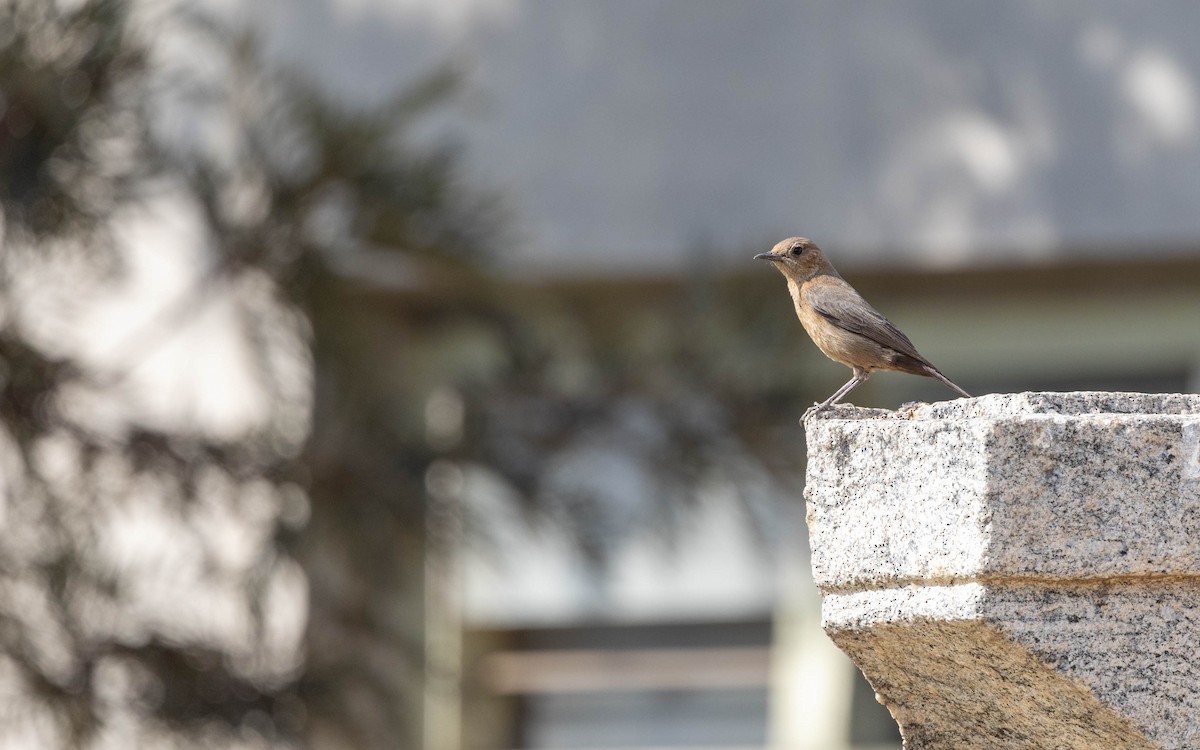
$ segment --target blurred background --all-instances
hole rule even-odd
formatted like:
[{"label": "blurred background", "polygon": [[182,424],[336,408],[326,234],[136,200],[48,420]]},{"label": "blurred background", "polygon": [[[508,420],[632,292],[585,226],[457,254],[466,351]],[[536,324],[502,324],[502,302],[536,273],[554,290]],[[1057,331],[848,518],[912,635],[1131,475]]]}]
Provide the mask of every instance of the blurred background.
[{"label": "blurred background", "polygon": [[[426,748],[430,750],[660,748],[898,749],[896,728],[855,669],[823,636],[804,532],[802,410],[849,378],[803,336],[779,274],[750,257],[794,233],[814,237],[848,278],[954,380],[973,393],[1031,390],[1200,390],[1200,6],[1190,2],[805,3],[674,0],[1,0],[0,30],[0,748]],[[953,395],[935,381],[884,373],[854,393],[855,404],[886,407]]]}]

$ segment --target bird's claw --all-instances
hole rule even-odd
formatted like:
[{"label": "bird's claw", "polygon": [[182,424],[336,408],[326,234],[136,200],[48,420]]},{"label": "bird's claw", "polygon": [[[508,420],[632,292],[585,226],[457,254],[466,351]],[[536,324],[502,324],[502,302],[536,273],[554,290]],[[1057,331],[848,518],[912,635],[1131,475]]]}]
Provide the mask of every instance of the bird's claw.
[{"label": "bird's claw", "polygon": [[803,414],[802,421],[804,421],[815,415],[832,408],[831,404],[827,404],[814,402],[813,406],[809,407]]}]

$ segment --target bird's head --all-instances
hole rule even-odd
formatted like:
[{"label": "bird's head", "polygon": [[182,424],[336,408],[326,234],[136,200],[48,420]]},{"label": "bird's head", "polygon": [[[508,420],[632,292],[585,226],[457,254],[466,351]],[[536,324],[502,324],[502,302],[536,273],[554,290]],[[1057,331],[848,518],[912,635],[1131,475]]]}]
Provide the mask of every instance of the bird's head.
[{"label": "bird's head", "polygon": [[769,260],[790,280],[801,282],[812,278],[822,273],[830,273],[833,269],[824,257],[816,244],[807,238],[799,237],[792,237],[777,243],[770,252],[758,254],[754,259]]}]

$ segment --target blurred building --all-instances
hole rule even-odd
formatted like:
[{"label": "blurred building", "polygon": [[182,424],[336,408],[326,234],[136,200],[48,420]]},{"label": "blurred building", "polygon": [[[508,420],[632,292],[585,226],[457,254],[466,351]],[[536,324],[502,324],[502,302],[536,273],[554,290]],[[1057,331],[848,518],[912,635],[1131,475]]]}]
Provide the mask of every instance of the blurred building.
[{"label": "blurred building", "polygon": [[[465,113],[430,130],[455,133],[468,148],[481,180],[506,191],[521,230],[505,263],[512,280],[555,287],[555,274],[610,273],[589,283],[632,301],[685,284],[695,265],[728,275],[783,236],[806,233],[827,248],[845,275],[946,373],[973,393],[1043,389],[1194,391],[1200,389],[1200,134],[1200,6],[1193,3],[1076,3],[930,4],[913,0],[848,4],[518,0],[311,0],[254,6],[277,51],[351,99],[378,99],[416,73],[446,59],[465,67],[474,98]],[[615,525],[633,529],[615,542],[606,568],[586,561],[559,527],[530,522],[500,493],[477,492],[470,514],[506,542],[487,549],[469,532],[460,558],[437,574],[461,576],[464,597],[434,604],[447,614],[435,624],[465,628],[466,639],[446,662],[462,671],[462,690],[431,715],[460,717],[462,741],[471,748],[762,747],[819,750],[899,746],[894,729],[868,688],[819,631],[816,599],[807,569],[800,488],[756,506],[716,487],[670,535],[638,516],[638,489],[609,455],[591,455],[576,467],[610,489]],[[855,404],[882,406],[950,397],[938,382],[884,373],[854,393]],[[822,397],[845,381],[846,370],[822,359],[795,324],[794,350],[814,379],[796,385]],[[751,293],[777,296],[779,316],[791,316],[781,281],[766,268]],[[793,427],[796,462],[803,460],[802,430]]]},{"label": "blurred building", "polygon": [[[560,527],[530,525],[498,494],[476,493],[480,518],[504,541],[491,551],[468,542],[462,557],[464,644],[462,721],[466,748],[785,748],[789,750],[862,750],[900,746],[894,726],[861,676],[820,632],[818,599],[809,574],[800,487],[793,496],[749,508],[732,492],[719,489],[699,499],[682,528],[667,536],[639,520],[617,543],[607,568],[588,564]],[[1139,252],[1150,259],[1004,266],[947,272],[844,270],[844,275],[908,334],[929,357],[972,393],[1047,390],[1194,391],[1200,389],[1200,254]],[[854,394],[854,404],[892,407],[911,399],[934,400],[951,397],[937,382],[896,374],[880,374]],[[846,379],[844,369],[821,358],[795,324],[795,355],[810,360],[830,392]],[[776,294],[781,315],[792,315],[783,284],[764,268],[761,293]],[[622,487],[621,469],[596,456],[603,482]],[[618,296],[646,282],[636,279],[602,281]],[[796,462],[803,461],[802,429],[794,427]],[[799,414],[779,414],[779,421],[792,423]],[[612,513],[638,513],[619,506]]]}]

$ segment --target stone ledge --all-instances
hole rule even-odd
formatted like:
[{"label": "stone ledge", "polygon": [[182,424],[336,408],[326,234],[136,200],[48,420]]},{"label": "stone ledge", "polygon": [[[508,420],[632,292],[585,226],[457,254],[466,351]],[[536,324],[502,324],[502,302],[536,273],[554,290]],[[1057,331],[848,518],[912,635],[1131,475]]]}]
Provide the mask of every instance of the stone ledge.
[{"label": "stone ledge", "polygon": [[824,595],[823,621],[826,631],[859,665],[900,724],[909,748],[1200,748],[1200,660],[1196,659],[1200,614],[1200,396],[1098,393],[1025,393],[913,406],[894,412],[841,407],[806,419],[809,448],[807,499],[814,575]]},{"label": "stone ledge", "polygon": [[[1027,393],[922,405],[895,413],[843,408],[806,420],[810,460],[806,492],[812,544],[823,552],[813,563],[817,585],[826,589],[934,578],[973,579],[981,575],[1063,578],[1200,574],[1200,396],[1094,393],[1049,394]],[[841,527],[859,525],[863,533],[846,536]],[[1163,409],[1159,414],[1133,409]]]}]

